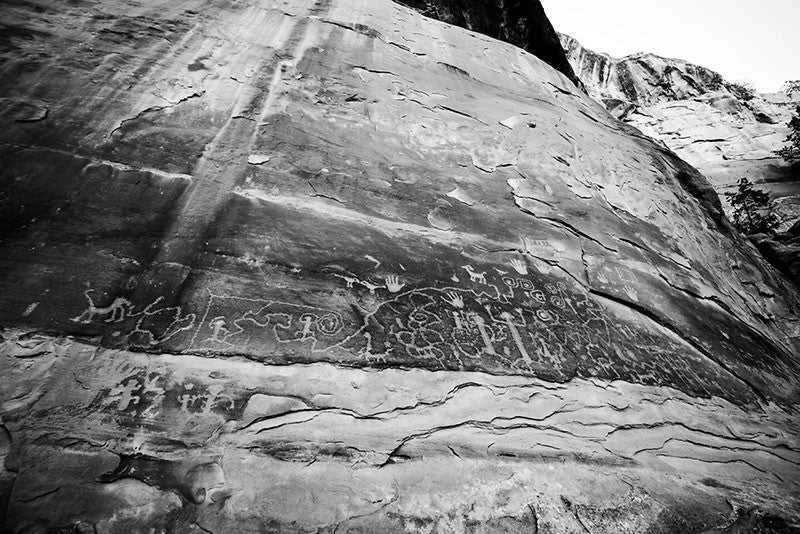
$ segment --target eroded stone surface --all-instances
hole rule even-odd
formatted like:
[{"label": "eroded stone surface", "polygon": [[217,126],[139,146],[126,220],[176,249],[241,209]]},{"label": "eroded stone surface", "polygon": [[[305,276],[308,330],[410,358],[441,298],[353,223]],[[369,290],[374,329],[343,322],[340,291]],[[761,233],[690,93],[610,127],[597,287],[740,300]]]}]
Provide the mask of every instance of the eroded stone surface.
[{"label": "eroded stone surface", "polygon": [[787,83],[785,91],[773,94],[745,93],[713,71],[680,59],[671,59],[644,53],[618,58],[586,49],[572,37],[561,35],[561,40],[575,71],[591,94],[615,115],[654,139],[664,143],[682,158],[698,168],[721,194],[734,189],[741,178],[746,178],[771,194],[776,203],[785,229],[800,219],[800,184],[796,171],[774,153],[783,146],[789,131],[788,124],[800,99],[800,93]]},{"label": "eroded stone surface", "polygon": [[752,519],[751,509],[797,524],[798,295],[732,231],[710,186],[693,168],[618,121],[545,62],[510,45],[430,19],[388,1],[293,0],[288,2],[11,4],[0,7],[13,32],[3,43],[2,92],[14,101],[46,102],[48,112],[41,120],[19,121],[14,107],[0,115],[2,218],[0,320],[3,325],[0,402],[6,471],[0,473],[0,493],[13,484],[6,526],[12,531],[94,528],[98,532],[200,531],[445,532],[702,532]]}]

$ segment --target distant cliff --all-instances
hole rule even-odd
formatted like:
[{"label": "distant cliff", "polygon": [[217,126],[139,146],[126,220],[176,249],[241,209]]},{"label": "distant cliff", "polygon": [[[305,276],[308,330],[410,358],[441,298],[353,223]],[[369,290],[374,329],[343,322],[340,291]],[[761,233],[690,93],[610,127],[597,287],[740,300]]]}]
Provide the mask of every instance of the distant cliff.
[{"label": "distant cliff", "polygon": [[785,225],[789,226],[800,216],[800,185],[790,168],[773,152],[781,147],[788,132],[787,122],[800,96],[796,83],[788,82],[781,92],[773,94],[759,94],[740,84],[727,81],[719,74],[707,68],[679,59],[664,58],[653,54],[639,53],[621,58],[616,58],[584,48],[575,38],[561,34],[561,41],[570,63],[590,94],[616,116],[667,146],[706,175],[720,193],[730,190],[740,178],[746,177],[770,192],[777,201]]},{"label": "distant cliff", "polygon": [[515,45],[535,55],[565,75],[576,84],[580,86],[579,80],[572,68],[559,41],[559,36],[548,19],[539,0],[395,0],[399,3],[411,7],[426,16],[465,28]]}]

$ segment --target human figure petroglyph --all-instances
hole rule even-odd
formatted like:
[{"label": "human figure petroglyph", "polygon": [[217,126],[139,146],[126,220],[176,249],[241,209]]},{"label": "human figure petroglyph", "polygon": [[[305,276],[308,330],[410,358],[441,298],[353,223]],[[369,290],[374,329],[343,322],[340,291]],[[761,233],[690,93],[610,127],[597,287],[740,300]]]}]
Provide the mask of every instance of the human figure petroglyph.
[{"label": "human figure petroglyph", "polygon": [[220,342],[225,343],[225,336],[229,331],[227,327],[226,318],[223,316],[218,316],[209,321],[208,327],[213,330],[212,336],[212,340],[216,342]]},{"label": "human figure petroglyph", "polygon": [[501,312],[501,317],[505,322],[519,351],[524,361],[530,366],[532,366],[533,362],[530,357],[525,346],[521,336],[514,322],[514,316],[508,311]]},{"label": "human figure petroglyph", "polygon": [[485,320],[480,315],[476,313],[472,313],[469,317],[472,322],[478,329],[480,333],[482,340],[484,344],[484,349],[487,354],[491,355],[495,355],[496,353],[492,344],[491,339],[488,334]]},{"label": "human figure petroglyph", "polygon": [[213,413],[213,408],[222,409],[224,404],[226,409],[224,411],[234,410],[235,406],[235,402],[233,398],[224,393],[225,387],[221,384],[214,384],[208,387],[207,393],[202,399],[203,401],[201,406],[200,413],[207,416]]},{"label": "human figure petroglyph", "polygon": [[458,312],[453,311],[455,312],[451,312],[455,323],[456,330],[460,331],[464,329],[464,327],[463,323],[461,319],[461,314]]},{"label": "human figure petroglyph", "polygon": [[112,401],[117,401],[117,411],[125,411],[131,404],[138,404],[140,399],[137,393],[142,389],[142,385],[138,380],[131,378],[114,387],[108,394],[107,400]]},{"label": "human figure petroglyph", "polygon": [[302,325],[302,329],[300,332],[300,339],[304,340],[313,337],[313,331],[312,326],[315,321],[315,317],[312,315],[307,313],[302,315],[299,320]]},{"label": "human figure petroglyph", "polygon": [[219,349],[221,345],[232,348],[242,344],[249,338],[268,340],[278,343],[307,342],[312,350],[317,350],[317,346],[323,339],[337,336],[345,326],[340,312],[299,304],[280,301],[225,296],[210,294],[206,309],[199,326],[190,342],[190,348]]},{"label": "human figure petroglyph", "polygon": [[467,265],[462,267],[465,271],[466,270],[472,282],[486,285],[485,272],[479,272],[475,271],[471,265]]}]

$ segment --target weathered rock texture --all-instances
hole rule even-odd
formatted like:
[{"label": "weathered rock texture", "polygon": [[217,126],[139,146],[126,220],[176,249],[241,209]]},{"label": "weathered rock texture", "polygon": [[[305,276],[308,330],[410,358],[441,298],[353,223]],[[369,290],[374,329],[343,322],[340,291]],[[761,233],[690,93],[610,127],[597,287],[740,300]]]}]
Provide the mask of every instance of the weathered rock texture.
[{"label": "weathered rock texture", "polygon": [[547,17],[539,0],[396,0],[400,3],[413,8],[426,16],[465,28],[510,43],[535,55],[562,73],[577,85],[582,86],[570,64],[561,45],[560,38]]},{"label": "weathered rock texture", "polygon": [[561,34],[562,44],[575,71],[593,97],[600,101],[615,115],[655,139],[661,141],[682,158],[701,170],[720,193],[734,189],[739,179],[745,177],[770,193],[776,201],[786,228],[800,218],[800,176],[774,153],[782,146],[789,131],[787,123],[800,99],[800,94],[788,83],[785,92],[762,95],[741,90],[739,86],[723,79],[718,73],[679,59],[670,59],[644,53],[615,58],[586,49],[577,40]]},{"label": "weathered rock texture", "polygon": [[745,528],[797,533],[800,462],[798,419],[798,295],[730,228],[713,191],[695,169],[615,119],[548,64],[518,48],[429,18],[385,0],[193,1],[170,2],[3,2],[0,153],[0,320],[4,328],[0,345],[0,499],[9,501],[4,528],[11,532],[742,532]]}]

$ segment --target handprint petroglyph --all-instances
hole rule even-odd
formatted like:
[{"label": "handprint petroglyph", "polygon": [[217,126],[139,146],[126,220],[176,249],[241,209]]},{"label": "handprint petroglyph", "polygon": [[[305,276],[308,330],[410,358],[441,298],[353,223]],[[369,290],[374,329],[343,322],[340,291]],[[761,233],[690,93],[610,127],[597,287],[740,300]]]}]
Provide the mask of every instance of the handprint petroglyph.
[{"label": "handprint petroglyph", "polygon": [[385,280],[386,288],[392,293],[396,293],[400,291],[406,285],[400,282],[398,275],[389,275]]},{"label": "handprint petroglyph", "polygon": [[635,302],[638,302],[639,300],[638,294],[636,290],[632,287],[628,285],[624,285],[623,289],[628,297],[630,299]]},{"label": "handprint petroglyph", "polygon": [[518,274],[523,275],[528,275],[528,270],[526,264],[521,260],[516,258],[511,260],[511,265]]},{"label": "handprint petroglyph", "polygon": [[451,305],[456,308],[460,309],[464,309],[464,301],[462,297],[458,293],[451,291],[446,294],[446,299],[444,296],[443,300]]}]

